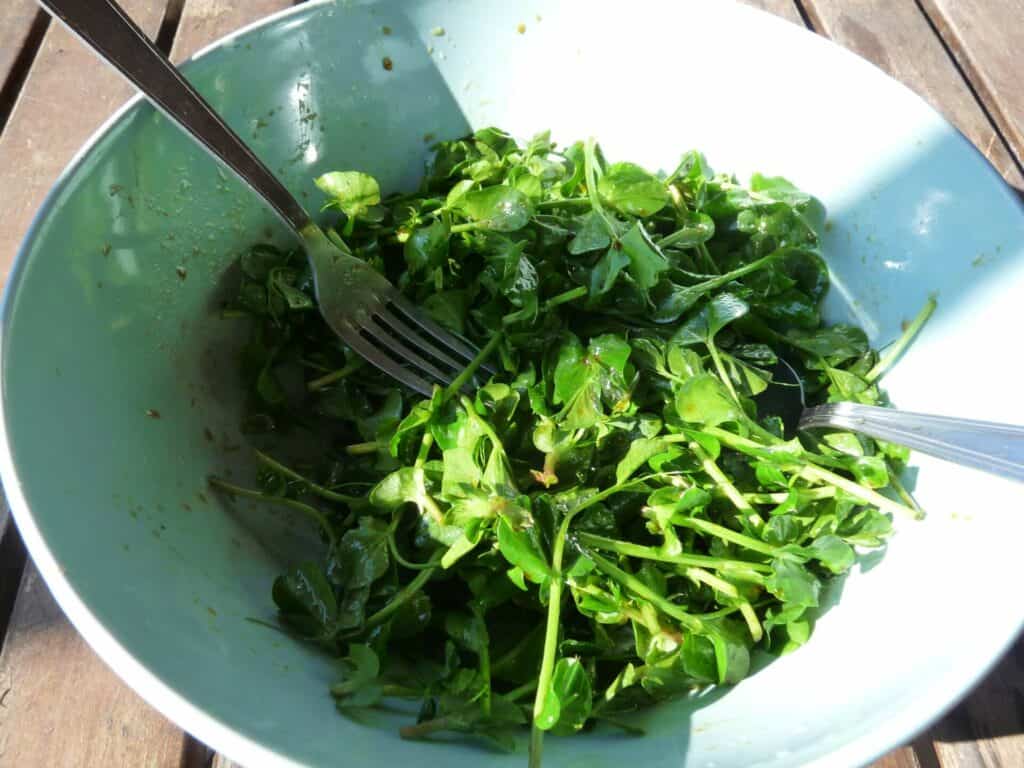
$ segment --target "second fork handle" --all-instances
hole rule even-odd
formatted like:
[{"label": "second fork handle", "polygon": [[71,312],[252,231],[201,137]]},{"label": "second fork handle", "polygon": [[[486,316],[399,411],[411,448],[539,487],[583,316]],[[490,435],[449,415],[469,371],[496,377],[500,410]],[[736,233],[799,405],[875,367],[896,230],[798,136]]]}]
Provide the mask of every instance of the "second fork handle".
[{"label": "second fork handle", "polygon": [[294,231],[298,232],[310,222],[310,217],[297,200],[183,77],[164,55],[113,0],[38,0],[42,6],[139,89],[157,108],[177,123],[202,146],[231,169],[275,210]]},{"label": "second fork handle", "polygon": [[800,428],[833,427],[861,433],[874,438],[902,445],[926,454],[1004,477],[1024,482],[1024,426],[1020,426],[901,411],[893,409],[847,402],[841,402],[807,409],[801,417]]}]

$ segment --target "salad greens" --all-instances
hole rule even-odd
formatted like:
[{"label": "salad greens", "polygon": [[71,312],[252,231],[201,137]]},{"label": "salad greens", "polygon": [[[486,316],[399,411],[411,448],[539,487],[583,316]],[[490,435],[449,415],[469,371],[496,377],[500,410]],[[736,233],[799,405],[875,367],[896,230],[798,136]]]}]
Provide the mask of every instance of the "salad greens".
[{"label": "salad greens", "polygon": [[[417,740],[445,730],[511,749],[515,732],[530,728],[530,765],[540,765],[544,733],[572,734],[602,723],[636,733],[628,713],[705,686],[733,684],[748,674],[754,649],[785,654],[808,640],[826,583],[853,566],[857,548],[879,548],[890,533],[892,514],[921,514],[896,479],[907,453],[899,447],[841,431],[794,437],[762,401],[783,358],[801,377],[809,400],[884,401],[877,382],[895,355],[879,356],[856,326],[823,326],[819,308],[830,283],[818,236],[825,215],[819,203],[782,178],[754,174],[748,187],[710,170],[701,154],[688,151],[670,174],[654,174],[630,162],[609,162],[593,140],[558,149],[545,132],[522,144],[493,127],[437,146],[419,191],[383,197],[376,179],[357,171],[330,172],[316,181],[339,218],[327,233],[384,274],[437,321],[484,350],[456,385],[424,399],[402,388],[345,347],[318,314],[304,255],[257,244],[240,257],[241,286],[224,314],[249,318],[252,330],[241,361],[250,396],[244,426],[258,449],[259,487],[247,489],[213,477],[221,491],[290,507],[319,527],[326,549],[280,575],[271,590],[281,627],[339,657],[339,681],[330,689],[340,710],[353,716],[395,697],[419,702],[419,714],[400,734]],[[485,358],[498,373],[474,390],[465,387]],[[894,348],[901,350],[932,309],[931,303]]]}]

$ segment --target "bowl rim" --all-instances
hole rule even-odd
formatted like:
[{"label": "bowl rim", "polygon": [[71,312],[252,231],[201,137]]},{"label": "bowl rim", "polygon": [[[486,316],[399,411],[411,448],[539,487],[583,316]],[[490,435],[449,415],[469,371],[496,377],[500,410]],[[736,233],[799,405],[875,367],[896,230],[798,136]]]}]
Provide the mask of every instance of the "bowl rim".
[{"label": "bowl rim", "polygon": [[[44,538],[25,497],[15,464],[8,429],[9,404],[5,385],[5,343],[17,292],[29,260],[29,251],[56,200],[97,144],[104,140],[126,115],[148,101],[138,92],[106,119],[90,136],[62,170],[38,208],[18,248],[0,302],[0,430],[0,478],[14,520],[29,555],[64,614],[94,652],[129,687],[181,729],[212,748],[245,765],[298,768],[304,765],[237,731],[231,725],[203,710],[146,667],[108,630],[75,589]],[[951,710],[994,668],[1024,629],[1024,621],[996,646],[994,654],[960,677],[940,675],[913,700],[891,715],[884,727],[851,739],[832,751],[803,763],[804,768],[827,768],[838,765],[865,765],[907,742]],[[747,14],[752,23],[790,27],[792,31],[815,37],[817,43],[854,66],[881,76],[938,119],[992,179],[991,194],[999,194],[1024,218],[1024,202],[971,141],[924,98],[871,62],[807,28],[737,0],[729,0],[727,13]],[[243,36],[293,16],[314,14],[322,7],[334,5],[337,0],[310,0],[306,3],[281,9],[229,33],[203,47],[176,66],[187,69],[195,61]],[[700,0],[702,4],[722,12],[721,0]]]}]

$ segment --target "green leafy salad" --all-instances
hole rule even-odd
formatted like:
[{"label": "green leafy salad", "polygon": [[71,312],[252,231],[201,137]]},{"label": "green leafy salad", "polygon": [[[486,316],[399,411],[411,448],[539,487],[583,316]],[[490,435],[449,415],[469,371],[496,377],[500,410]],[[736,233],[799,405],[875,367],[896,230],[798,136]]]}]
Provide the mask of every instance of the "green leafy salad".
[{"label": "green leafy salad", "polygon": [[244,428],[257,447],[259,487],[244,488],[214,477],[210,483],[232,497],[252,497],[301,512],[319,529],[325,547],[278,577],[271,590],[280,628],[338,658],[338,681],[329,689],[341,711],[356,718],[400,698],[415,702],[401,736],[415,740],[453,731],[510,750],[518,732],[530,730],[529,765],[540,766],[544,733],[572,734],[598,727],[640,732],[632,713],[664,700],[745,678],[755,651],[784,654],[808,640],[826,584],[853,566],[858,548],[879,548],[891,531],[893,514],[921,515],[897,479],[905,449],[841,431],[794,435],[761,402],[783,362],[801,378],[809,404],[838,400],[883,403],[878,380],[931,311],[930,305],[881,356],[858,327],[823,324],[819,308],[830,281],[818,240],[825,213],[818,202],[782,178],[754,174],[748,187],[710,170],[700,153],[687,152],[672,173],[653,174],[631,162],[609,162],[593,140],[558,149],[545,132],[522,145],[501,130],[485,129],[461,140],[438,143],[418,192],[382,197],[376,179],[356,171],[331,172],[317,180],[337,221],[326,231],[387,277],[414,303],[482,351],[454,385],[425,398],[405,389],[347,348],[321,319],[303,253],[259,245],[242,255],[240,291],[225,311],[252,324],[242,363],[249,390]]}]

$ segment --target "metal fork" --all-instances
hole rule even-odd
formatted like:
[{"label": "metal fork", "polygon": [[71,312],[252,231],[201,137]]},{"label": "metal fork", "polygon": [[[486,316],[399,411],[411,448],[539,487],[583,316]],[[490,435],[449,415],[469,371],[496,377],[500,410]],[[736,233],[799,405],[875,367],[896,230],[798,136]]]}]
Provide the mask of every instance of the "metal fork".
[{"label": "metal fork", "polygon": [[472,345],[448,332],[405,299],[386,278],[327,238],[302,206],[187,81],[113,0],[38,0],[42,6],[103,59],[128,79],[160,110],[258,194],[301,239],[311,267],[319,309],[327,323],[350,348],[373,365],[419,393],[430,396],[434,383],[450,384],[479,353]]},{"label": "metal fork", "polygon": [[794,367],[781,357],[773,373],[773,384],[759,396],[759,410],[780,416],[789,428],[795,425],[797,429],[834,428],[858,432],[876,439],[902,445],[928,455],[1024,483],[1024,425],[1014,425],[911,412],[851,402],[835,402],[813,407],[806,407],[803,380]]}]

